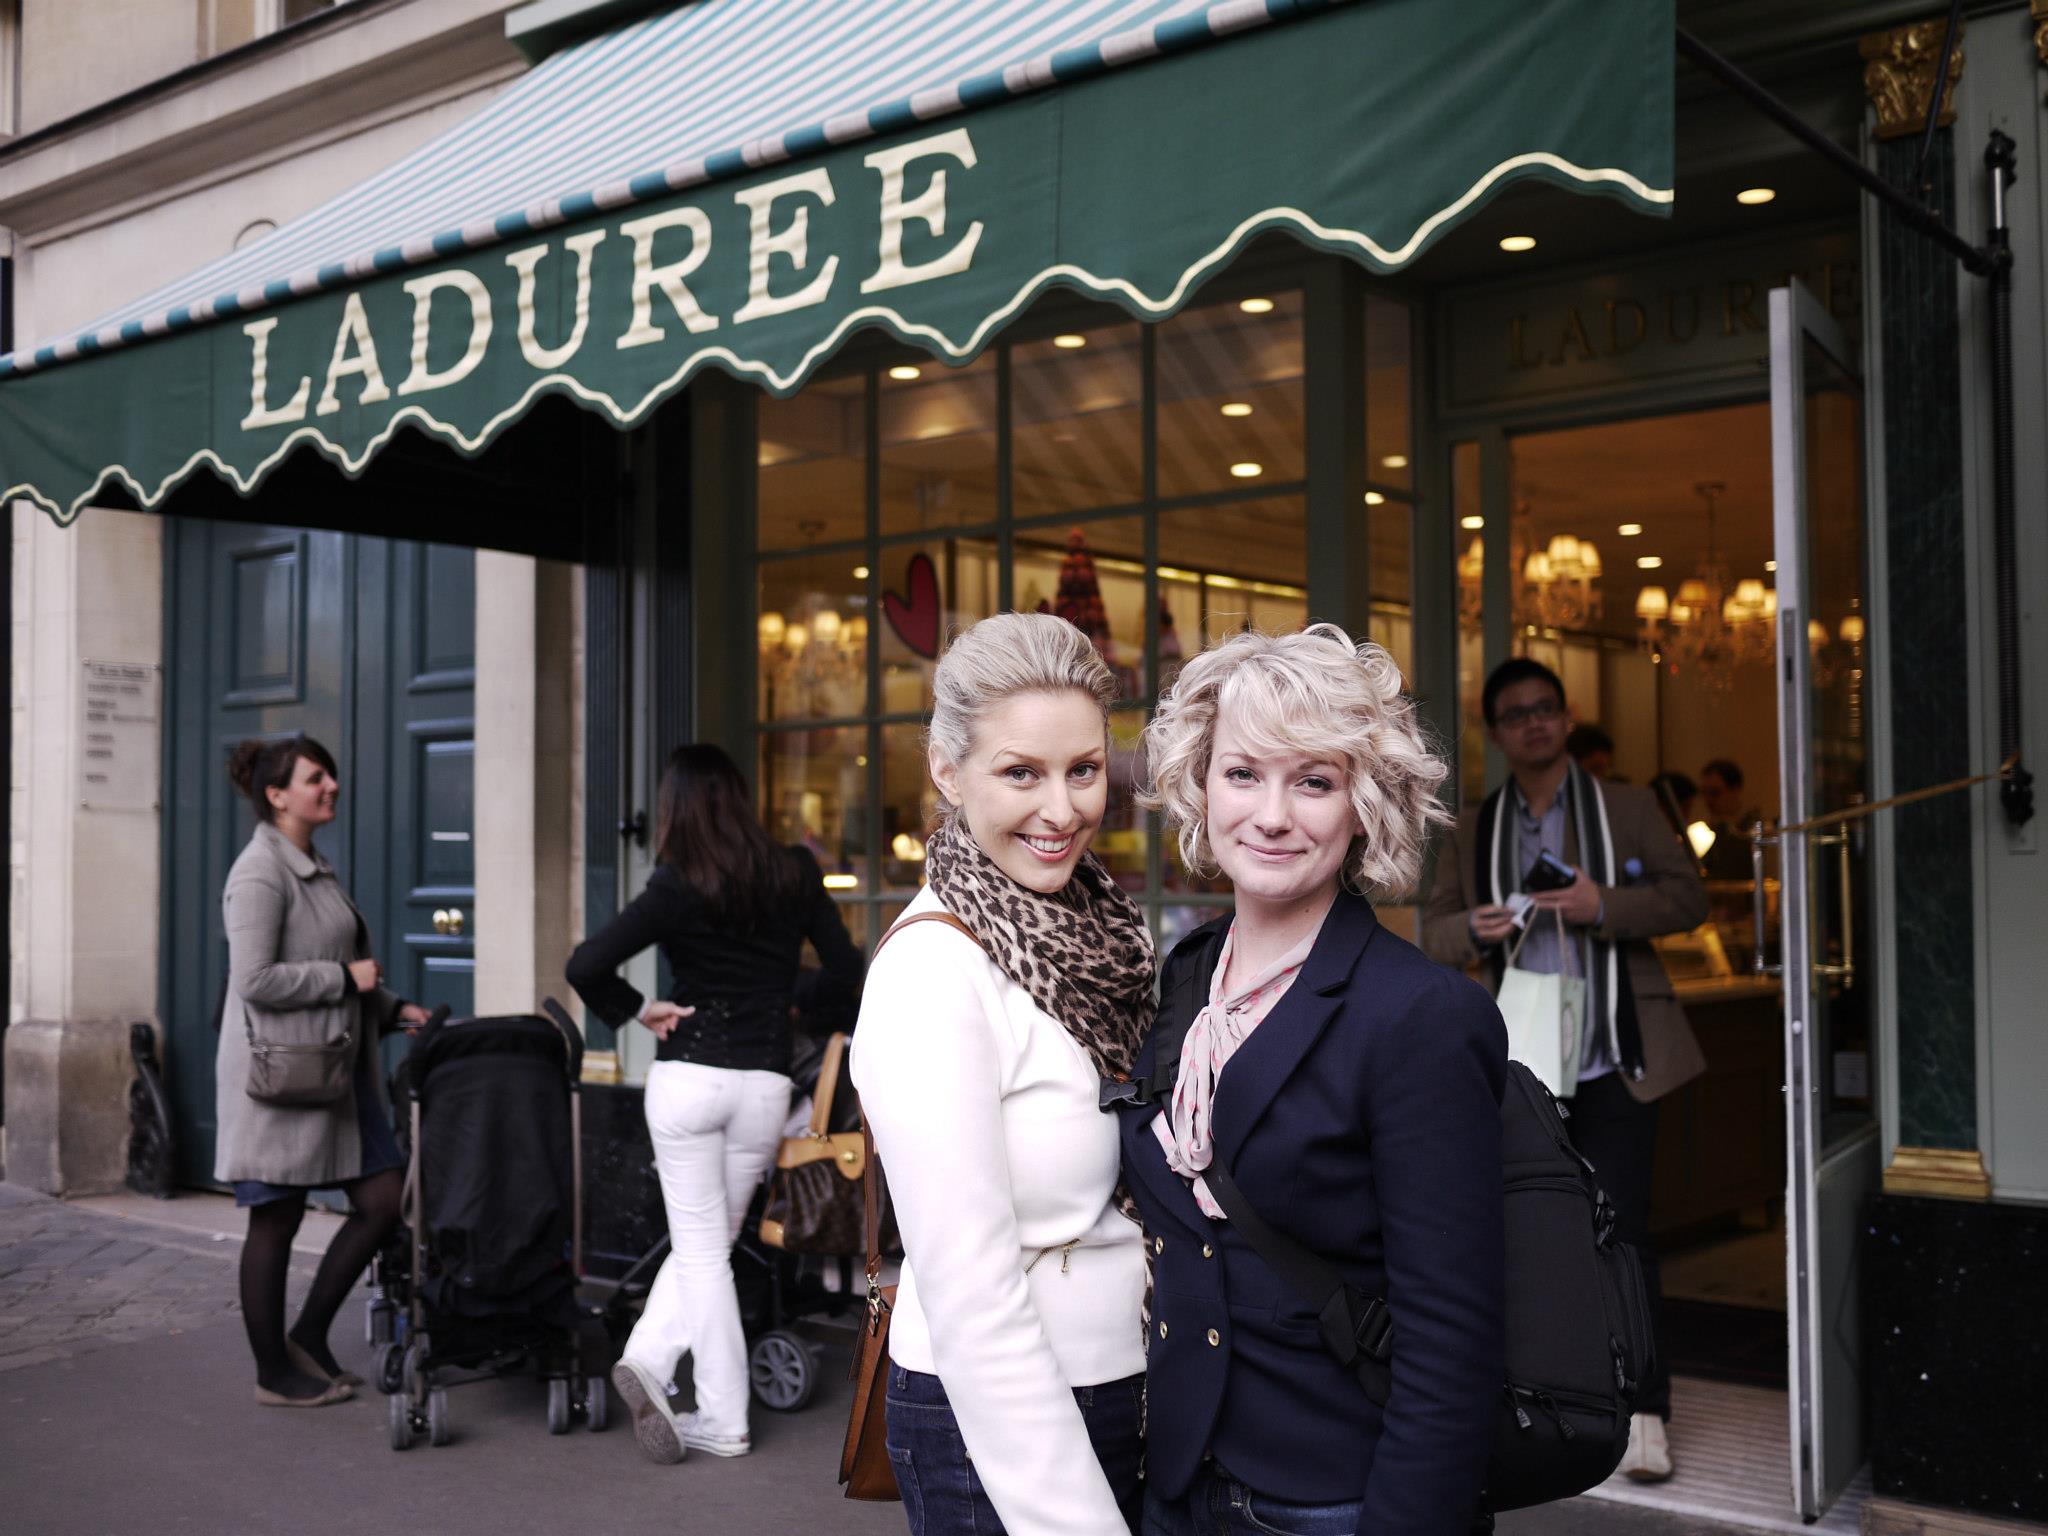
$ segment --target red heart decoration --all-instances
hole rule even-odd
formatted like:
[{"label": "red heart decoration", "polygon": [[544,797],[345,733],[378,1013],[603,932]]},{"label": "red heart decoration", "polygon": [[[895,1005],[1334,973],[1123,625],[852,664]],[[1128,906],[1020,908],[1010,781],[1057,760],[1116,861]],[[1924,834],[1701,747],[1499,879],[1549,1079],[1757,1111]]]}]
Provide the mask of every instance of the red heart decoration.
[{"label": "red heart decoration", "polygon": [[912,653],[926,659],[936,659],[939,652],[941,621],[941,604],[935,565],[929,554],[919,552],[912,555],[907,563],[904,584],[909,597],[899,596],[895,591],[885,591],[882,600],[885,615],[892,630]]}]

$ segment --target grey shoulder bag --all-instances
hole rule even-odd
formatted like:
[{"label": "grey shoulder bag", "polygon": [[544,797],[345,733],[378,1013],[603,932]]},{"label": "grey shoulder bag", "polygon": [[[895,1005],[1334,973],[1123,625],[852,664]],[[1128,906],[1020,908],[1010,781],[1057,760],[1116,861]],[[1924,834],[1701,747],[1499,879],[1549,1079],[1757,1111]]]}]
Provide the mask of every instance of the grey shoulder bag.
[{"label": "grey shoulder bag", "polygon": [[[259,1039],[245,1004],[244,1021],[251,1055],[247,1095],[256,1101],[279,1107],[306,1107],[330,1104],[351,1092],[356,1051],[355,1030],[346,1026],[331,1039],[303,1042]],[[357,947],[360,952],[369,949],[366,925],[357,914]],[[350,992],[345,1001],[354,1002],[361,994]]]}]

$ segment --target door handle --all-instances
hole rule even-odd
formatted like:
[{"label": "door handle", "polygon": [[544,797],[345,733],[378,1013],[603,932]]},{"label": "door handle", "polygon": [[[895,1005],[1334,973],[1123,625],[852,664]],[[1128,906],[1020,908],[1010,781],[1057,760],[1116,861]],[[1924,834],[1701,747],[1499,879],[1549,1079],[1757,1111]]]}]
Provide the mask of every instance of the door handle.
[{"label": "door handle", "polygon": [[1781,843],[1781,837],[1765,833],[1762,822],[1757,822],[1751,831],[1752,855],[1752,901],[1754,944],[1751,971],[1756,976],[1782,975],[1782,964],[1767,964],[1765,959],[1767,939],[1765,849],[1767,845]]},{"label": "door handle", "polygon": [[460,908],[435,909],[432,917],[435,933],[445,936],[460,936],[464,930],[465,915]]},{"label": "door handle", "polygon": [[1815,847],[1833,846],[1837,849],[1838,919],[1840,927],[1841,957],[1839,962],[1814,962],[1813,969],[1815,975],[1826,979],[1839,980],[1846,985],[1853,983],[1856,973],[1853,926],[1853,897],[1851,879],[1851,829],[1845,826],[1834,832],[1815,834],[1811,840]]},{"label": "door handle", "polygon": [[629,840],[639,847],[646,848],[648,840],[648,825],[645,810],[635,810],[630,817],[622,818],[617,824],[619,834],[622,840]]}]

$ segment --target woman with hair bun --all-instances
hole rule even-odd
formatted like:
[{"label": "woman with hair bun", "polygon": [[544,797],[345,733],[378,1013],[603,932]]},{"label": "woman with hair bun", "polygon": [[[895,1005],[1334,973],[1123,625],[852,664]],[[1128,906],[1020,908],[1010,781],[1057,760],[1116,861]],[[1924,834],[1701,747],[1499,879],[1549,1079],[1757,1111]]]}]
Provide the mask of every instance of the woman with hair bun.
[{"label": "woman with hair bun", "polygon": [[[231,753],[227,772],[256,814],[255,832],[229,872],[222,900],[230,963],[216,1055],[217,1123],[216,1178],[231,1185],[250,1219],[240,1264],[240,1305],[257,1369],[256,1400],[268,1406],[315,1407],[346,1400],[361,1379],[339,1366],[327,1343],[332,1318],[398,1219],[402,1161],[379,1090],[377,1043],[385,1029],[424,1023],[428,1013],[385,989],[365,923],[313,840],[314,830],[334,820],[340,789],[334,757],[318,741],[299,737],[241,742]],[[282,1103],[254,1096],[260,1084],[251,1074],[260,1046],[344,1049],[352,1058],[347,1089],[321,1102]],[[322,1259],[295,1323],[285,1328],[286,1280],[293,1242],[311,1190],[339,1188],[352,1207]]]},{"label": "woman with hair bun", "polygon": [[[1289,635],[1240,634],[1186,664],[1147,730],[1152,786],[1146,798],[1177,831],[1186,866],[1232,880],[1236,910],[1183,939],[1164,966],[1158,1022],[1121,1096],[1122,1152],[1155,1262],[1148,1362],[1147,1536],[1250,1532],[1452,1536],[1473,1527],[1503,1379],[1504,1245],[1499,1111],[1506,1070],[1505,1028],[1488,994],[1379,925],[1366,893],[1402,893],[1415,885],[1429,829],[1448,820],[1436,797],[1447,768],[1430,749],[1391,657],[1327,624]],[[1392,1352],[1382,1403],[1324,1345],[1316,1306],[1266,1259],[1273,1245],[1246,1232],[1260,1224],[1312,1252],[1392,1316]]]},{"label": "woman with hair bun", "polygon": [[891,1325],[886,1401],[886,1442],[912,1536],[1123,1536],[1140,1515],[1143,1255],[1139,1226],[1121,1209],[1116,1124],[1099,1110],[1099,1080],[1126,1072],[1151,1013],[1152,945],[1139,908],[1088,850],[1107,810],[1107,718],[1116,680],[1084,634],[1064,619],[1037,613],[992,616],[956,636],[936,668],[927,765],[947,811],[927,842],[927,882],[873,962],[853,1046],[853,1073],[893,1201],[906,1255]]}]

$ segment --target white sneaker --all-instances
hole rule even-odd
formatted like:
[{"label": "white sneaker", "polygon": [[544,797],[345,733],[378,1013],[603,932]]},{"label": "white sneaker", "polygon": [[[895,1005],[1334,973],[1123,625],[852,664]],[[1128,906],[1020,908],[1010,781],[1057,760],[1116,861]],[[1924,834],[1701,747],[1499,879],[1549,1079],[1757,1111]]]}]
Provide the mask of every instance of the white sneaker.
[{"label": "white sneaker", "polygon": [[1633,1481],[1649,1483],[1666,1481],[1673,1476],[1674,1469],[1670,1454],[1665,1423],[1659,1415],[1652,1413],[1637,1413],[1632,1416],[1629,1444],[1619,1469]]},{"label": "white sneaker", "polygon": [[664,1464],[678,1464],[685,1459],[686,1449],[677,1418],[667,1403],[666,1395],[654,1372],[627,1359],[621,1359],[612,1372],[611,1381],[630,1411],[636,1439],[644,1452],[654,1461]]},{"label": "white sneaker", "polygon": [[752,1448],[750,1434],[731,1435],[714,1433],[703,1426],[700,1415],[694,1412],[676,1416],[676,1429],[684,1445],[721,1457],[736,1457],[748,1454]]}]

